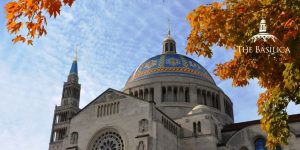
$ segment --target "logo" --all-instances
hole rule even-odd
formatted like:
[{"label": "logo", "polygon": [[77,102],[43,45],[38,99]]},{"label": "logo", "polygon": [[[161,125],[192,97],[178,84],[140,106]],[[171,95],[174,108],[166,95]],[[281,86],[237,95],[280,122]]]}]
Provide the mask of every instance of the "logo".
[{"label": "logo", "polygon": [[[252,47],[246,46],[237,46],[237,50],[238,49],[240,53],[268,53],[272,54],[281,53],[290,53],[290,51],[288,47],[269,46],[258,46]],[[266,43],[270,40],[274,43],[280,43],[280,40],[279,42],[278,38],[271,34],[267,33],[267,28],[266,21],[263,17],[261,21],[260,20],[259,33],[251,37],[248,41],[248,42],[253,43],[255,43],[259,41]]]}]

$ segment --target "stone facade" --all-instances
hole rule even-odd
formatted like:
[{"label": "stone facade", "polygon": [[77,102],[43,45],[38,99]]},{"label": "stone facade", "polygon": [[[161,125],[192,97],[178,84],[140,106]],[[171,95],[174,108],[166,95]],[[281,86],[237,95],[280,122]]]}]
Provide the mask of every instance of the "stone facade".
[{"label": "stone facade", "polygon": [[[61,106],[56,106],[55,109],[50,141],[49,150],[245,150],[264,149],[264,144],[266,136],[260,129],[258,120],[241,123],[234,123],[233,108],[233,104],[228,96],[216,85],[206,69],[195,61],[183,55],[176,54],[176,43],[169,32],[163,43],[163,53],[148,60],[140,65],[129,78],[122,91],[118,91],[113,89],[108,89],[82,109],[79,109],[80,85],[78,82],[77,63],[77,59],[74,60],[68,79],[64,86]],[[291,135],[289,139],[289,145],[277,147],[278,149],[291,150],[300,150],[300,114],[290,116],[290,121]]]}]

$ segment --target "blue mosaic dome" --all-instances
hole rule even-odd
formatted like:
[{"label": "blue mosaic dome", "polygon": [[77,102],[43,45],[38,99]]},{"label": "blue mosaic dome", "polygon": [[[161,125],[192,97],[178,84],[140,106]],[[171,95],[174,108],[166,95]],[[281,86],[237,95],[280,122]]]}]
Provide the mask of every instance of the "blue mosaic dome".
[{"label": "blue mosaic dome", "polygon": [[133,73],[129,78],[127,82],[131,82],[136,81],[143,79],[148,78],[159,75],[166,75],[185,76],[195,78],[210,82],[210,83],[215,84],[214,80],[212,78],[208,72],[204,67],[194,60],[183,55],[177,54],[163,54],[152,57],[140,65]]}]

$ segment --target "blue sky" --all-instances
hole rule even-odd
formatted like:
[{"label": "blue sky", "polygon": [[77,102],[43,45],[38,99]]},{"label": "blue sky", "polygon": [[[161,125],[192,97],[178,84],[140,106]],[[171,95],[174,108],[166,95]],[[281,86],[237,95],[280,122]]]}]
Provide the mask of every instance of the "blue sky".
[{"label": "blue sky", "polygon": [[[76,1],[71,8],[65,7],[56,19],[48,19],[47,36],[35,41],[33,46],[28,46],[24,44],[11,44],[12,36],[8,34],[6,27],[3,6],[9,0],[1,0],[0,5],[0,108],[0,139],[1,149],[10,150],[22,149],[29,150],[43,150],[48,148],[50,134],[54,108],[60,101],[63,83],[67,78],[73,57],[74,47],[78,44],[79,66],[79,76],[82,87],[81,94],[81,108],[108,88],[121,90],[129,76],[139,64],[153,56],[161,53],[162,42],[167,32],[168,21],[170,17],[172,34],[177,43],[178,53],[185,54],[186,39],[190,29],[188,23],[185,18],[187,13],[201,4],[206,4],[212,2],[196,0],[184,1],[177,0],[162,2],[162,0],[102,0]],[[232,100],[234,104],[234,113],[236,122],[258,119],[256,103],[259,93],[263,91],[257,84],[257,80],[252,80],[249,86],[241,88],[231,87],[231,80],[220,81],[218,77],[212,76],[216,82]],[[212,59],[188,55],[207,68],[211,75],[216,64],[231,59],[233,51],[218,47],[213,47],[214,55]],[[300,113],[299,107],[291,104],[288,109],[289,114]]]}]

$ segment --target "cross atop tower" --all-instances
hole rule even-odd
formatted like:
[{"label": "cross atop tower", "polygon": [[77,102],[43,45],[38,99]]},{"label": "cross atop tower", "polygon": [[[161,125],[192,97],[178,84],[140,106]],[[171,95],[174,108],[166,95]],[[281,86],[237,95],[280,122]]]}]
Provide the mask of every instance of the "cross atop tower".
[{"label": "cross atop tower", "polygon": [[77,56],[78,50],[78,46],[76,46],[75,49],[74,61],[77,61]]}]

